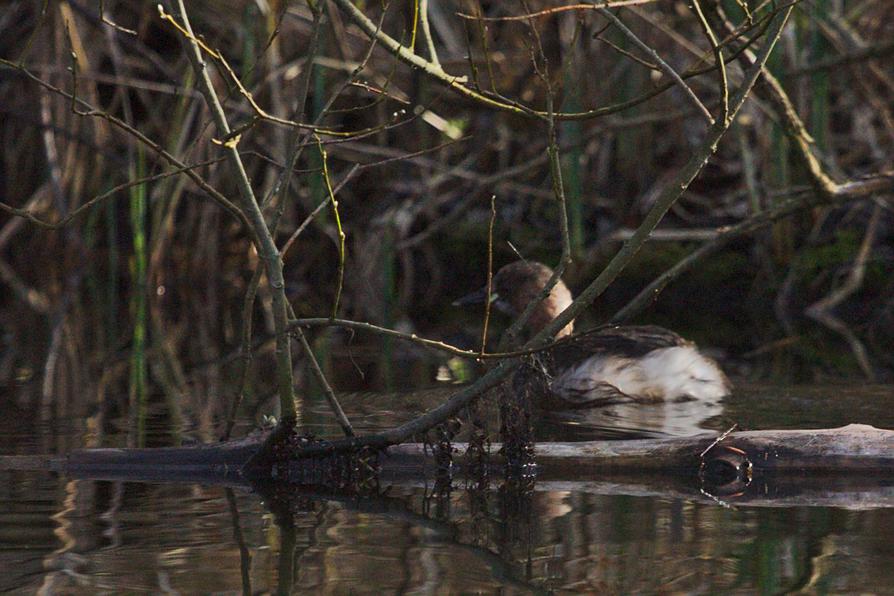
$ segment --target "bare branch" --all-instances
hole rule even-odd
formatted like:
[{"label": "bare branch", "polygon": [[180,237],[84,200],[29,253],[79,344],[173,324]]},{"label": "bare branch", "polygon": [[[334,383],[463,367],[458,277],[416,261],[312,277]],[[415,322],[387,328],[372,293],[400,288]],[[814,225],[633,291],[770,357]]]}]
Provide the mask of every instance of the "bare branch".
[{"label": "bare branch", "polygon": [[550,16],[561,13],[571,11],[580,11],[597,10],[630,6],[650,4],[659,0],[603,0],[590,3],[583,3],[554,7],[521,15],[517,15],[497,17],[484,17],[462,13],[455,13],[458,17],[470,20],[478,20],[490,22],[511,21],[518,21],[527,20],[543,16]]},{"label": "bare branch", "polygon": [[[695,93],[684,81],[678,73],[660,57],[656,51],[647,44],[642,41],[639,37],[624,25],[622,21],[609,10],[605,9],[599,9],[600,14],[611,21],[620,31],[638,47],[643,51],[649,54],[661,70],[671,78],[683,91],[685,95],[689,98],[710,124],[714,124],[714,118]],[[722,65],[722,56],[720,62]]]},{"label": "bare branch", "polygon": [[847,325],[833,313],[834,309],[862,287],[866,269],[867,261],[876,238],[882,208],[879,204],[874,204],[864,237],[845,283],[823,298],[807,307],[805,314],[841,335],[848,343],[859,365],[868,381],[875,382],[876,376],[864,345]]},{"label": "bare branch", "polygon": [[716,36],[710,26],[701,7],[700,0],[692,0],[693,7],[698,17],[699,22],[715,56],[715,66],[717,67],[719,80],[719,90],[721,97],[721,120],[727,121],[729,113],[729,86],[723,54]]},{"label": "bare branch", "polygon": [[[240,155],[234,143],[224,143],[222,148],[232,167],[242,199],[240,209],[244,214],[259,254],[264,262],[273,297],[275,322],[277,337],[276,346],[277,378],[282,416],[285,424],[293,424],[298,419],[293,386],[292,360],[290,341],[287,331],[288,314],[281,258],[270,231],[267,227]],[[208,74],[199,43],[192,30],[183,0],[176,0],[183,24],[187,54],[198,79],[200,88],[220,133],[225,137],[231,132],[225,113]]]},{"label": "bare branch", "polygon": [[41,227],[49,229],[58,229],[62,228],[100,202],[113,196],[119,192],[140,185],[174,176],[198,168],[219,162],[221,159],[214,159],[181,168],[177,168],[173,170],[132,180],[118,185],[105,192],[95,196],[71,211],[64,217],[54,222],[48,221],[40,218],[31,210],[13,207],[0,201],[0,210],[25,219]]},{"label": "bare branch", "polygon": [[709,130],[707,137],[697,149],[687,163],[666,185],[640,226],[593,282],[579,295],[577,299],[535,337],[526,347],[543,343],[550,336],[563,328],[581,313],[595,298],[599,296],[620,273],[647,240],[651,233],[669,209],[703,168],[716,149],[718,142],[728,129],[732,120],[753,88],[793,9],[789,7],[775,16],[772,20],[757,60],[746,73],[743,81],[730,101],[730,118],[726,121],[716,121]]}]

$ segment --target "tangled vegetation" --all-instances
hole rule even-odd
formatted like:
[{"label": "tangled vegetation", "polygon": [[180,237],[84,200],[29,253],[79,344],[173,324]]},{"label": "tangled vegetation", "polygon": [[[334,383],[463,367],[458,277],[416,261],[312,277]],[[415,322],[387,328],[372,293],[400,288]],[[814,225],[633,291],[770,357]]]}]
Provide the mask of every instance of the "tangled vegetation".
[{"label": "tangled vegetation", "polygon": [[450,346],[446,303],[485,281],[497,265],[522,256],[550,262],[580,292],[576,304],[526,348],[541,346],[574,316],[604,320],[690,318],[709,309],[736,339],[708,338],[739,355],[792,349],[825,372],[884,378],[893,365],[894,291],[891,202],[894,137],[894,6],[882,0],[813,1],[697,0],[691,3],[626,0],[565,5],[553,2],[262,2],[221,0],[194,2],[9,2],[0,17],[0,168],[0,326],[0,380],[21,405],[36,401],[60,415],[112,402],[127,389],[133,410],[145,408],[147,394],[164,395],[171,416],[193,415],[212,436],[232,431],[233,414],[271,387],[285,421],[297,420],[306,376],[324,391],[349,445],[397,443],[446,421],[507,375],[511,364],[501,364],[424,416],[383,433],[358,440],[314,354],[325,328],[387,336],[469,359],[484,356],[484,345]]}]

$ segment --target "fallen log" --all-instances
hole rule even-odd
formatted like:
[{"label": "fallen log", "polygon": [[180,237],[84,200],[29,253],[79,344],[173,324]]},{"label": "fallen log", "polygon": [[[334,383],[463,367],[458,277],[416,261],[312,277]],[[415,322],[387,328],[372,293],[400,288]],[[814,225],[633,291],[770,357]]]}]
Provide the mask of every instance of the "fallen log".
[{"label": "fallen log", "polygon": [[[689,437],[561,443],[536,443],[537,477],[544,479],[595,477],[610,473],[640,474],[661,471],[698,471],[705,461],[749,462],[753,472],[786,472],[837,475],[894,474],[894,431],[860,424],[853,424],[834,429],[741,431],[732,433],[718,441],[718,435],[708,433]],[[122,479],[129,473],[147,480],[176,476],[237,477],[250,475],[244,467],[259,450],[270,433],[259,432],[242,439],[195,446],[155,448],[106,448],[77,450],[62,456],[0,456],[0,470],[47,470],[79,477],[114,476]],[[381,454],[382,471],[391,474],[416,474],[433,465],[433,452],[423,444],[413,443],[389,447]],[[454,463],[465,466],[466,443],[453,443]],[[502,465],[499,444],[494,444],[488,455],[488,464]],[[299,470],[305,461],[299,449],[292,453],[291,466]]]},{"label": "fallen log", "polygon": [[[634,473],[648,473],[665,470],[684,471],[697,471],[706,458],[734,462],[730,454],[736,454],[741,461],[748,459],[754,472],[790,472],[836,474],[894,473],[894,431],[860,424],[852,424],[840,428],[812,430],[771,430],[734,432],[717,442],[718,435],[709,434],[675,438],[562,443],[536,443],[538,477],[549,479],[566,477],[577,478],[615,472]],[[406,465],[408,472],[421,465],[430,454],[426,455],[424,445],[406,444],[388,448],[389,467],[396,469]],[[465,452],[466,444],[455,444],[455,451]]]},{"label": "fallen log", "polygon": [[[692,497],[694,488],[704,499],[735,498],[736,503],[764,504],[787,502],[791,504],[849,506],[864,508],[894,506],[894,431],[856,424],[834,429],[746,431],[723,436],[703,435],[681,438],[565,443],[538,443],[536,447],[537,490],[576,490],[593,493],[605,489],[631,494],[645,486],[648,493],[669,496],[674,492]],[[389,459],[382,471],[386,478],[401,479],[415,474],[432,459],[423,446],[408,444],[389,448]],[[464,445],[455,445],[457,451],[464,452]]]},{"label": "fallen log", "polygon": [[238,483],[246,478],[243,467],[260,450],[269,433],[259,432],[240,439],[217,443],[174,447],[146,448],[101,448],[76,450],[61,456],[30,455],[16,456],[0,456],[0,471],[9,470],[51,471],[64,474],[75,478],[154,482],[193,482],[213,484],[226,484],[231,481]]},{"label": "fallen log", "polygon": [[[737,432],[721,437],[711,434],[680,438],[536,444],[536,483],[531,486],[534,490],[572,490],[605,494],[633,494],[675,496],[705,500],[728,500],[751,505],[821,505],[865,508],[894,506],[894,431],[854,424],[835,429]],[[41,470],[61,473],[74,478],[150,482],[189,482],[255,488],[259,482],[268,482],[273,478],[247,466],[268,438],[269,433],[257,433],[243,439],[210,445],[145,449],[82,449],[63,456],[0,456],[0,470]],[[438,470],[433,452],[422,443],[391,446],[380,455],[378,481],[383,484],[422,485]],[[277,472],[278,480],[298,485],[326,487],[325,460],[302,458],[299,449]],[[455,479],[474,470],[472,458],[466,456],[467,444],[454,443],[451,472]],[[485,460],[490,470],[500,471],[505,467],[498,445],[493,445]],[[351,490],[342,484],[338,491]]]}]

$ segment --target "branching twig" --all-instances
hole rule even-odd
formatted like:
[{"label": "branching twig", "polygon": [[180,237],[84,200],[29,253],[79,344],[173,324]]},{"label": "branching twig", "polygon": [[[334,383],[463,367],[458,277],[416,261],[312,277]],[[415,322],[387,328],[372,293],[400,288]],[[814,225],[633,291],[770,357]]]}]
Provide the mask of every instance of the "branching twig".
[{"label": "branching twig", "polygon": [[[548,64],[536,26],[532,22],[530,26],[534,36],[538,56],[532,61],[536,72],[546,88],[547,120],[547,150],[553,194],[559,206],[559,221],[562,243],[562,251],[558,264],[542,289],[526,306],[506,331],[500,345],[501,349],[514,344],[515,340],[539,304],[549,296],[552,290],[561,278],[571,261],[571,250],[566,203],[557,136],[554,106],[554,93],[549,73]],[[542,68],[537,66],[537,57],[543,65]]]},{"label": "branching twig", "polygon": [[[261,279],[262,267],[258,265],[249,283],[243,305],[243,330],[240,348],[243,366],[239,392],[234,400],[228,419],[224,438],[228,439],[233,427],[239,407],[249,389],[251,381],[252,341],[252,322],[255,298]],[[277,206],[269,226],[274,235],[285,209],[285,197],[290,187],[294,168],[310,137],[301,130],[296,128],[285,161],[285,166],[261,206],[262,210],[277,198]],[[295,110],[299,119],[303,118],[315,58],[318,50],[322,18],[322,10],[314,10],[313,28],[304,67],[298,87],[299,91],[295,100]],[[305,349],[305,355],[312,364],[314,372],[318,371],[322,386],[328,390],[329,386],[318,365],[311,349]],[[287,247],[280,251],[280,259],[283,263]],[[302,347],[309,347],[306,341],[302,341]],[[299,330],[298,335],[304,340],[303,334]],[[341,410],[339,405],[336,417]],[[289,310],[291,316],[291,304]]]},{"label": "branching twig", "polygon": [[419,18],[424,39],[425,40],[430,59],[433,64],[440,66],[440,64],[432,35],[430,29],[428,14],[428,0],[418,0],[419,4]]},{"label": "branching twig", "polygon": [[491,215],[488,228],[487,275],[486,291],[484,305],[485,303],[485,314],[482,327],[480,347],[480,354],[484,355],[486,348],[486,344],[491,312],[493,290],[492,286],[493,280],[493,235],[494,223],[496,218],[495,195],[491,195],[490,204]]},{"label": "branching twig", "polygon": [[[76,96],[39,78],[30,71],[7,60],[0,58],[0,64],[18,71],[40,86],[55,94],[71,101],[77,115],[82,116],[101,118],[132,137],[149,148],[160,157],[186,175],[214,201],[242,222],[247,224],[244,214],[226,197],[202,178],[189,166],[183,163],[157,143],[135,128],[109,113],[95,108],[90,104]],[[77,109],[78,106],[84,109]]]},{"label": "branching twig", "polygon": [[[599,10],[600,14],[609,20],[632,42],[643,51],[650,55],[659,68],[675,82],[703,115],[708,122],[714,124],[714,119],[710,112],[694,92],[685,82],[679,74],[668,64],[663,60],[653,48],[641,40],[635,33],[625,26],[623,22],[609,10],[604,8]],[[723,64],[722,55],[721,57],[719,63]]]},{"label": "branching twig", "polygon": [[[559,330],[563,328],[600,294],[620,272],[642,245],[664,214],[703,167],[728,128],[728,122],[717,121],[709,130],[707,137],[688,162],[667,186],[637,231],[604,270],[565,311],[526,344],[526,348],[542,346]],[[454,415],[483,392],[501,382],[514,370],[514,360],[506,360],[497,365],[476,382],[454,395],[443,404],[408,423],[385,432],[363,437],[334,441],[324,446],[310,446],[302,452],[309,456],[347,450],[355,450],[361,447],[380,448],[407,440],[415,434],[429,429]],[[734,116],[751,90],[778,39],[792,9],[787,8],[772,19],[757,64],[747,72],[744,81],[731,99],[730,118]]]},{"label": "branching twig", "polygon": [[[684,273],[736,240],[747,236],[783,218],[823,205],[835,205],[866,197],[885,188],[894,189],[894,174],[889,174],[843,185],[840,191],[832,195],[822,195],[818,197],[813,193],[802,193],[798,196],[778,204],[772,208],[760,212],[733,226],[720,229],[719,235],[704,244],[661,274],[640,292],[611,318],[611,323],[623,323],[635,317],[654,301],[667,285]],[[844,192],[845,187],[851,192]]]},{"label": "branching twig", "polygon": [[[293,244],[318,214],[329,205],[331,198],[328,194],[326,198],[318,204],[315,208],[294,231],[283,245],[281,252],[282,257],[284,258]],[[332,190],[332,196],[333,196],[363,167],[356,163],[342,178],[336,186]]]},{"label": "branching twig", "polygon": [[870,382],[875,382],[876,375],[865,348],[863,344],[850,328],[833,313],[834,308],[856,292],[862,287],[867,262],[871,249],[876,237],[882,209],[879,204],[875,204],[862,242],[848,276],[844,284],[807,308],[805,314],[843,336],[848,343],[863,373]]},{"label": "branching twig", "polygon": [[344,278],[345,260],[345,241],[346,237],[342,225],[338,207],[338,202],[333,191],[328,171],[328,163],[327,154],[321,143],[317,136],[317,143],[320,154],[322,165],[322,174],[328,197],[328,201],[332,208],[338,236],[338,265],[336,286],[331,315],[333,319],[337,316]]},{"label": "branching twig", "polygon": [[746,72],[742,83],[730,100],[730,112],[728,121],[717,121],[709,128],[707,136],[683,168],[668,182],[637,230],[591,284],[579,295],[577,299],[537,335],[529,346],[545,342],[547,338],[569,323],[609,286],[642,246],[667,211],[685,190],[706,164],[709,157],[715,150],[720,139],[728,129],[733,119],[754,86],[792,11],[791,6],[775,16],[769,27],[757,60]]},{"label": "branching twig", "polygon": [[41,227],[49,229],[59,229],[63,227],[98,203],[113,196],[122,190],[174,176],[190,170],[219,162],[221,158],[218,158],[156,174],[129,181],[118,185],[107,191],[93,197],[57,221],[53,222],[41,219],[31,210],[13,207],[0,201],[0,210],[23,218]]},{"label": "branching twig", "polygon": [[729,112],[729,84],[722,49],[719,44],[716,36],[710,26],[701,7],[700,0],[692,0],[693,7],[698,17],[699,22],[715,56],[715,64],[718,70],[719,84],[719,90],[721,97],[721,121],[727,121]]},{"label": "branching twig", "polygon": [[[456,393],[445,402],[422,415],[402,425],[379,433],[329,441],[322,443],[312,443],[302,447],[300,452],[302,456],[310,457],[335,453],[355,451],[362,448],[373,449],[382,449],[388,446],[405,442],[454,416],[488,390],[496,386],[509,376],[515,369],[514,360],[504,360],[479,379]],[[249,462],[246,467],[251,467],[253,462]]]},{"label": "branching twig", "polygon": [[[190,42],[191,46],[205,52],[221,65],[240,93],[247,101],[255,113],[257,119],[266,120],[280,125],[313,131],[314,133],[335,136],[350,136],[355,133],[329,130],[312,125],[278,117],[268,113],[259,105],[252,94],[245,87],[228,62],[222,54],[210,47],[203,41],[195,36],[189,26],[179,24],[173,16],[164,11],[162,6],[158,4],[159,17],[170,24],[185,38]],[[227,142],[237,138],[247,128],[253,125],[254,120],[243,127],[233,130],[228,130],[226,135],[220,141]]]},{"label": "branching twig", "polygon": [[[240,211],[244,214],[259,254],[264,263],[273,298],[274,321],[276,329],[276,344],[277,380],[282,417],[285,424],[293,424],[297,419],[297,410],[294,395],[291,349],[287,326],[288,316],[281,258],[270,231],[265,222],[237,147],[232,143],[223,143],[222,148],[232,167],[241,197]],[[183,0],[177,0],[182,26],[185,33],[184,42],[188,57],[198,79],[199,86],[219,131],[224,138],[230,134],[231,130],[222,106],[208,74],[199,43],[192,30]]]},{"label": "branching twig", "polygon": [[[497,94],[483,93],[465,86],[465,77],[450,75],[441,67],[419,56],[402,44],[382,31],[359,9],[349,0],[333,0],[367,36],[378,39],[384,47],[410,66],[417,68],[459,94],[478,103],[483,106],[530,118],[545,118],[548,113],[527,107],[514,100],[509,100]],[[590,120],[619,112],[649,100],[676,85],[675,81],[670,81],[633,99],[581,112],[557,112],[554,117],[558,120]],[[798,4],[801,0],[791,0],[757,21],[748,23],[747,30],[757,27],[766,27],[775,15]],[[683,79],[700,75],[715,69],[716,65],[700,69],[695,69],[679,76]],[[720,44],[721,48],[728,40],[724,40]],[[623,4],[611,4],[617,6]]]}]

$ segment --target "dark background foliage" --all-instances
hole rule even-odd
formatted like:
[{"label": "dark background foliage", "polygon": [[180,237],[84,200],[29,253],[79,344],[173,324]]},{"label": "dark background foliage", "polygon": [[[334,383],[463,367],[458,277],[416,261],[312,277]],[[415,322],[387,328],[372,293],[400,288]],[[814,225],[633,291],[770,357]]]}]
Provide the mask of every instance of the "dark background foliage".
[{"label": "dark background foliage", "polygon": [[[557,204],[550,183],[545,123],[466,100],[370,42],[334,5],[325,4],[306,106],[294,105],[314,30],[313,12],[303,3],[257,2],[189,2],[195,30],[209,47],[220,50],[260,106],[277,117],[302,119],[348,136],[321,135],[332,183],[348,180],[337,193],[348,248],[341,316],[473,344],[481,313],[457,312],[449,302],[485,282],[491,197],[495,197],[494,259],[497,266],[522,256],[554,264],[561,249]],[[212,393],[230,379],[225,358],[239,348],[244,294],[258,260],[243,227],[184,176],[171,176],[120,189],[59,230],[46,230],[7,212],[0,212],[0,384],[42,383],[58,390],[124,384],[136,316],[147,320],[151,379],[167,391],[198,385]],[[662,323],[725,351],[757,374],[784,370],[814,376],[863,375],[884,378],[891,366],[894,299],[890,195],[801,210],[736,242],[675,281],[638,320]],[[95,2],[8,2],[0,15],[0,55],[63,91],[73,90],[71,51],[76,52],[78,97],[128,123],[187,164],[226,196],[236,196],[235,180],[221,156],[213,125],[181,46],[181,37],[149,2],[106,2],[101,16]],[[575,112],[629,101],[653,92],[664,79],[644,55],[595,11],[560,12],[530,20],[480,22],[457,17],[456,12],[501,17],[547,9],[555,3],[433,3],[430,20],[441,64],[451,74],[468,77],[470,86],[542,110],[551,86],[557,112]],[[884,1],[817,1],[800,3],[770,64],[812,134],[823,168],[840,182],[890,169],[894,140],[894,6]],[[594,277],[648,210],[657,193],[700,141],[706,124],[677,86],[599,118],[559,122],[558,128],[574,261],[565,278],[577,290]],[[0,72],[0,201],[52,221],[118,185],[171,171],[154,153],[102,119],[74,114],[70,102],[6,64]],[[653,239],[585,318],[590,325],[607,320],[655,276],[716,235],[718,226],[733,225],[812,185],[772,106],[751,98],[707,166],[661,224]],[[297,316],[328,316],[335,296],[338,254],[334,215],[328,207],[315,216],[285,257],[286,288]],[[254,118],[251,106],[218,66],[211,71],[234,127],[245,126],[238,145],[259,197],[276,187],[292,130]],[[621,20],[680,72],[711,54],[691,9],[684,2],[656,2],[620,11]],[[312,141],[299,159],[276,235],[281,245],[326,197],[320,150]],[[858,285],[833,311],[849,334],[805,316],[806,310],[847,284],[864,241],[871,246]],[[410,44],[414,2],[358,4],[389,36]],[[712,111],[720,98],[713,72],[687,80]],[[259,337],[273,332],[264,285],[253,316]],[[187,374],[210,366],[224,367],[215,381]],[[148,303],[142,316],[132,297],[144,284]],[[723,2],[734,21],[745,21],[737,2]],[[775,357],[769,369],[754,364],[760,354]],[[366,66],[348,86],[343,85],[359,62]],[[419,32],[416,52],[428,56]]]}]

